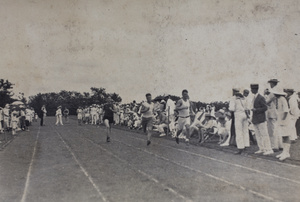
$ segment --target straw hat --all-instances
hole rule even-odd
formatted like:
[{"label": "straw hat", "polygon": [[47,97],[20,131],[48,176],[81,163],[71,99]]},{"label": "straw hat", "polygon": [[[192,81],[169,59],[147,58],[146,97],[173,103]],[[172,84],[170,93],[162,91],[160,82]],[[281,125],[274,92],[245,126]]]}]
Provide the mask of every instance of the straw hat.
[{"label": "straw hat", "polygon": [[286,96],[286,94],[283,89],[277,86],[273,88],[269,91],[272,93],[276,95],[281,95]]}]

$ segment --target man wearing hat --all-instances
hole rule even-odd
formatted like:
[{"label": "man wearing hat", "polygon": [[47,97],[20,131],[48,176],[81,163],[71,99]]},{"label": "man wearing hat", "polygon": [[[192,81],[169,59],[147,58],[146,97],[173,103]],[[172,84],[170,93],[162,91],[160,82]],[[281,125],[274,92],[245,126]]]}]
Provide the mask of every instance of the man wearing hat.
[{"label": "man wearing hat", "polygon": [[290,117],[291,123],[290,125],[291,129],[290,140],[294,141],[298,138],[297,136],[297,132],[295,127],[297,119],[299,118],[299,114],[300,114],[298,106],[297,95],[295,93],[294,89],[286,89],[288,103],[290,109],[289,114],[290,112]]},{"label": "man wearing hat", "polygon": [[254,95],[252,113],[253,111],[252,120],[253,126],[254,128],[258,146],[259,150],[254,153],[257,154],[263,153],[263,155],[269,155],[274,153],[271,147],[269,136],[267,130],[266,116],[267,106],[266,101],[264,97],[258,93],[259,85],[257,84],[251,84],[250,87],[251,87],[251,91]]},{"label": "man wearing hat", "polygon": [[290,147],[291,143],[290,138],[292,132],[291,131],[291,117],[289,113],[289,109],[288,104],[286,98],[285,99],[286,94],[283,90],[283,89],[276,87],[271,90],[272,93],[276,96],[277,100],[276,106],[277,114],[278,119],[277,120],[276,132],[278,136],[282,138],[283,144],[283,152],[275,157],[280,159],[278,160],[285,160],[285,159],[290,157],[289,150],[290,152]]},{"label": "man wearing hat", "polygon": [[63,125],[62,120],[62,113],[61,106],[59,106],[56,111],[56,124],[55,125],[61,124],[62,125]]},{"label": "man wearing hat", "polygon": [[[277,101],[275,96],[272,92],[268,91],[267,93],[266,91],[266,101],[268,108],[266,115],[267,121],[267,125],[269,137],[270,139],[271,147],[275,152],[279,151],[279,148],[282,148],[282,139],[280,136],[279,138],[277,134],[275,131],[276,123],[277,119],[276,104]],[[271,91],[277,85],[279,81],[276,79],[271,79],[267,82],[270,84]]]},{"label": "man wearing hat", "polygon": [[78,125],[81,125],[83,117],[83,110],[81,106],[79,106],[79,107],[76,112],[77,112],[77,115]]},{"label": "man wearing hat", "polygon": [[[230,112],[231,114],[232,121],[231,122],[231,135],[230,140],[229,140],[231,145],[236,145],[235,136],[236,138],[235,123],[235,119],[234,112]],[[238,92],[239,94],[239,89],[237,88],[233,88],[232,91],[232,96],[230,100],[229,101],[229,108],[232,108],[231,105],[234,105],[236,97],[235,96]]]},{"label": "man wearing hat", "polygon": [[245,147],[249,147],[250,145],[249,141],[248,124],[245,105],[245,100],[242,94],[240,93],[236,93],[235,96],[235,100],[231,100],[231,102],[229,106],[229,110],[234,113],[235,121],[235,125],[236,141],[237,147],[239,151],[235,154],[242,154],[243,150],[244,152]]},{"label": "man wearing hat", "polygon": [[[296,126],[297,134],[298,138],[300,135],[300,113],[299,116],[296,122]],[[296,93],[298,94],[297,100],[298,104],[298,108],[300,109],[300,92]]]}]

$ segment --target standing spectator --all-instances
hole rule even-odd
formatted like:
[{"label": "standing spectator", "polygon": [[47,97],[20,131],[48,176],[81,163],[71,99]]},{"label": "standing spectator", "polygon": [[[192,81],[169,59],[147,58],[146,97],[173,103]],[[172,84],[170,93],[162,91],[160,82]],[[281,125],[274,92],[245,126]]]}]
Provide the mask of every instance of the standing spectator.
[{"label": "standing spectator", "polygon": [[69,123],[69,110],[66,106],[65,109],[64,108],[63,114],[65,118],[66,123]]},{"label": "standing spectator", "polygon": [[18,113],[14,107],[12,110],[11,117],[11,121],[12,135],[16,135],[16,133],[18,126]]},{"label": "standing spectator", "polygon": [[119,125],[120,123],[120,108],[118,102],[117,104],[116,102],[115,107],[116,112],[114,113],[114,117],[115,125]]},{"label": "standing spectator", "polygon": [[[296,124],[297,136],[300,137],[300,113],[296,122]],[[300,110],[300,92],[296,93],[298,94],[297,103],[298,101],[298,107]]]},{"label": "standing spectator", "polygon": [[4,128],[3,114],[3,109],[4,108],[0,107],[0,133],[3,133],[4,131],[3,127]]},{"label": "standing spectator", "polygon": [[9,131],[10,127],[10,105],[8,104],[6,104],[4,109],[3,110],[4,127],[5,130]]},{"label": "standing spectator", "polygon": [[22,106],[20,108],[20,119],[19,117],[20,124],[20,128],[24,131],[26,127],[25,124],[25,115],[26,111],[25,113],[25,108],[26,107]]},{"label": "standing spectator", "polygon": [[91,125],[96,125],[97,123],[97,108],[96,104],[93,104],[90,109],[91,121]]},{"label": "standing spectator", "polygon": [[259,85],[257,84],[251,84],[251,91],[254,95],[253,106],[252,110],[253,114],[252,117],[252,121],[255,132],[256,137],[259,150],[254,153],[257,154],[263,153],[263,155],[269,155],[274,153],[271,147],[269,136],[267,131],[266,116],[267,107],[265,98],[261,95],[258,93]]},{"label": "standing spectator", "polygon": [[32,112],[28,107],[25,111],[25,130],[28,131],[29,131],[29,126],[31,122]]},{"label": "standing spectator", "polygon": [[290,120],[289,109],[287,101],[285,97],[286,93],[285,94],[281,88],[273,88],[271,92],[275,95],[277,99],[276,103],[277,115],[278,118],[277,123],[277,129],[276,131],[281,138],[282,136],[283,142],[283,152],[275,157],[280,159],[278,160],[285,160],[285,159],[290,157],[290,156],[289,152],[291,143],[290,138],[291,134],[290,125],[291,124]]},{"label": "standing spectator", "polygon": [[297,132],[295,126],[296,126],[296,122],[299,117],[300,112],[299,111],[297,99],[297,95],[296,95],[294,90],[292,89],[286,89],[288,104],[290,109],[289,111],[290,119],[291,123],[289,125],[291,128],[290,140],[293,141],[294,141],[298,138],[297,136]]},{"label": "standing spectator", "polygon": [[40,121],[40,126],[44,126],[44,117],[46,117],[47,111],[45,105],[43,105],[40,111],[39,115],[41,120]]},{"label": "standing spectator", "polygon": [[[231,130],[230,145],[236,145],[235,139],[236,139],[235,123],[235,119],[234,112],[231,112]],[[236,98],[235,95],[237,93],[239,93],[239,89],[235,88],[233,88],[232,91],[232,96],[229,102],[229,106],[233,104],[234,103]]]},{"label": "standing spectator", "polygon": [[83,114],[83,110],[81,106],[77,109],[76,113],[77,112],[78,125],[81,125],[82,124]]},{"label": "standing spectator", "polygon": [[236,93],[235,96],[235,100],[231,100],[229,108],[230,111],[234,113],[235,121],[235,125],[236,141],[237,147],[239,151],[234,154],[242,154],[245,148],[250,146],[249,140],[248,125],[246,110],[244,106],[245,106],[245,100],[242,94],[238,93]]},{"label": "standing spectator", "polygon": [[[268,132],[271,144],[272,149],[276,152],[279,151],[279,148],[282,148],[282,139],[280,136],[279,138],[276,132],[275,133],[276,127],[277,118],[276,103],[276,97],[272,92],[268,91],[266,93],[266,102],[268,106],[268,109],[266,115],[267,120],[267,124]],[[277,85],[279,81],[276,79],[272,79],[267,82],[270,84],[271,90]]]},{"label": "standing spectator", "polygon": [[56,124],[55,125],[61,124],[62,125],[63,125],[62,120],[62,115],[61,106],[59,106],[56,111],[56,115],[55,113],[56,119]]}]

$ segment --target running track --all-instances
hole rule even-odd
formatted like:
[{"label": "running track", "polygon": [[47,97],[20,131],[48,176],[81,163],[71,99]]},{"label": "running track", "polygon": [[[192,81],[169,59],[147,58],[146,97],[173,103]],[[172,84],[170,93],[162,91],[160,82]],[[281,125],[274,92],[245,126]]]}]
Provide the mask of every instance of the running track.
[{"label": "running track", "polygon": [[112,129],[111,143],[106,143],[105,128],[88,125],[77,126],[76,120],[70,120],[70,124],[62,126],[54,126],[54,118],[46,118],[46,126],[40,128],[36,122],[31,128],[31,131],[22,133],[0,153],[0,201],[40,202],[45,201],[139,201],[267,201],[299,201],[300,179],[300,166],[282,163],[253,157],[239,156],[224,152],[192,145],[188,146],[182,143],[178,145],[173,141],[161,138],[153,138],[151,146],[146,147],[146,136],[134,132]]}]

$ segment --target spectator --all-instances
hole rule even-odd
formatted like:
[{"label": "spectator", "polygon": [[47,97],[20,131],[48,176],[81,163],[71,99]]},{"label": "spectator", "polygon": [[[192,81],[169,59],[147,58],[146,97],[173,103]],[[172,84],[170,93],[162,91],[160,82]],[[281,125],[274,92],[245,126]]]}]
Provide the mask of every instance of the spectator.
[{"label": "spectator", "polygon": [[290,139],[291,133],[290,127],[291,129],[291,122],[289,112],[288,104],[286,99],[285,98],[286,93],[284,93],[282,89],[277,87],[272,89],[271,92],[275,95],[277,99],[276,103],[277,115],[278,118],[277,123],[277,131],[279,136],[282,137],[283,141],[283,152],[275,157],[280,159],[278,160],[285,160],[285,159],[290,157],[290,156],[289,152],[291,143]]},{"label": "spectator", "polygon": [[60,124],[63,125],[62,120],[62,115],[61,106],[59,106],[56,111],[56,115],[55,113],[56,119],[56,125]]},{"label": "spectator", "polygon": [[[282,138],[278,136],[276,132],[275,133],[276,128],[275,128],[277,120],[276,101],[276,96],[272,93],[269,91],[267,91],[266,94],[266,103],[268,107],[267,114],[266,112],[267,124],[268,132],[271,144],[272,149],[276,152],[279,151],[279,148],[282,148]],[[267,82],[270,84],[271,90],[277,85],[279,81],[276,79],[272,79]]]},{"label": "spectator", "polygon": [[46,117],[47,111],[45,105],[43,105],[40,111],[39,115],[41,120],[40,121],[40,126],[44,126],[44,117]]},{"label": "spectator", "polygon": [[287,95],[288,105],[290,109],[289,111],[290,119],[291,123],[289,125],[291,128],[290,140],[293,141],[294,141],[298,138],[297,136],[297,132],[295,127],[296,123],[296,122],[299,117],[300,112],[299,111],[297,99],[297,95],[296,95],[294,90],[292,89],[287,89],[286,91]]},{"label": "spectator", "polygon": [[65,109],[64,108],[63,114],[65,118],[66,123],[69,123],[69,110],[66,106]]},{"label": "spectator", "polygon": [[157,120],[156,124],[154,126],[159,130],[157,131],[161,134],[159,136],[161,137],[166,136],[165,132],[165,128],[169,127],[168,126],[168,122],[167,117],[160,109],[156,112],[158,113]]},{"label": "spectator", "polygon": [[245,148],[250,146],[249,139],[248,127],[247,114],[245,107],[245,100],[242,94],[238,93],[235,94],[235,99],[230,102],[229,110],[234,113],[235,121],[235,127],[236,141],[237,147],[239,151],[234,154],[242,154]]},{"label": "spectator", "polygon": [[253,113],[252,117],[252,121],[255,132],[256,137],[259,150],[254,153],[257,154],[263,153],[263,155],[269,155],[274,153],[271,147],[269,136],[267,131],[266,118],[266,114],[265,116],[267,109],[266,101],[264,97],[258,93],[259,85],[257,84],[251,84],[251,91],[254,95],[254,98],[252,111]]}]

